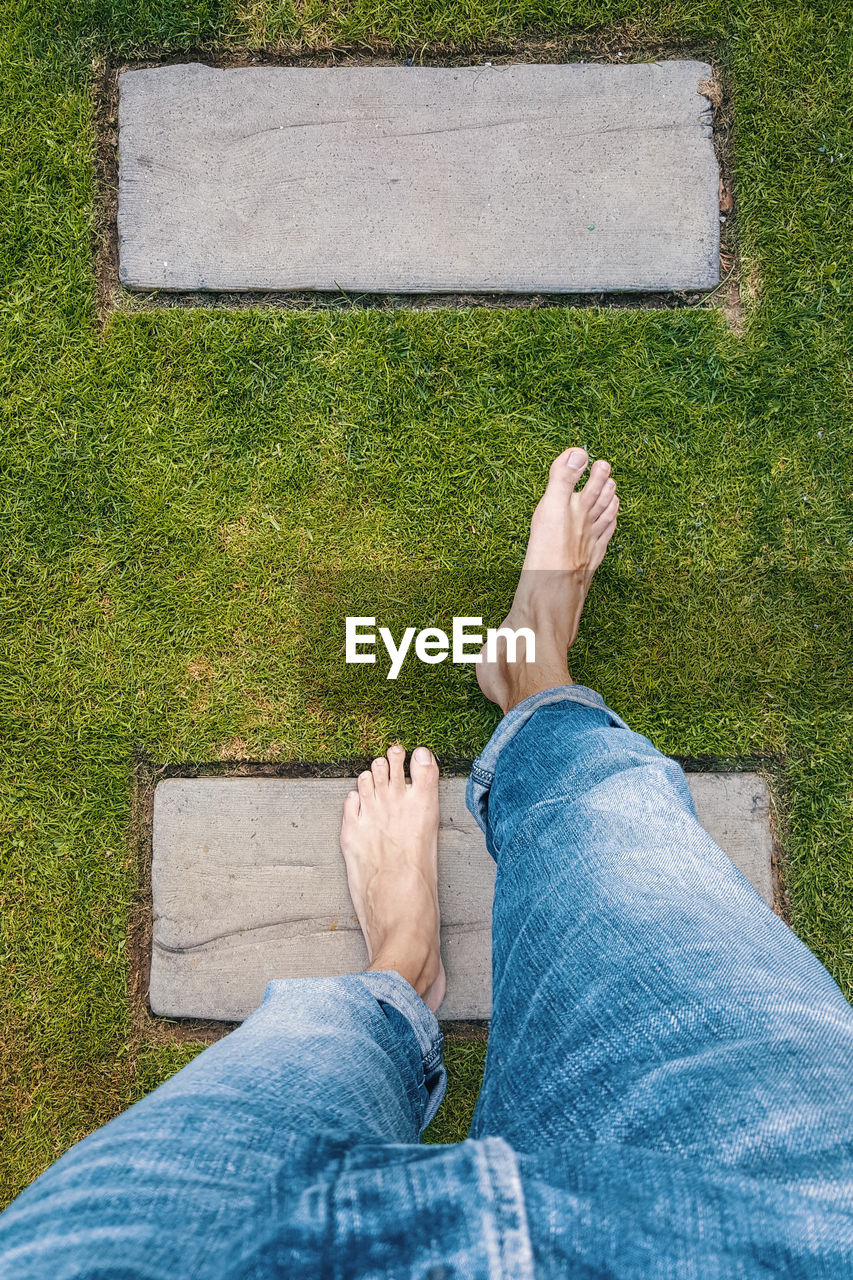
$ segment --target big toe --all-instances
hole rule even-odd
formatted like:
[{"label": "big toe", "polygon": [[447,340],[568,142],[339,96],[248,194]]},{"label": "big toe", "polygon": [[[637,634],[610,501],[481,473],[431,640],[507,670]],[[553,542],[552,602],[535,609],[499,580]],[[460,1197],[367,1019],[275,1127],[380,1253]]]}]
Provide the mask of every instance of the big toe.
[{"label": "big toe", "polygon": [[556,485],[563,487],[574,488],[588,463],[588,454],[583,448],[574,447],[563,451],[553,462],[549,470],[549,485]]},{"label": "big toe", "polygon": [[438,765],[431,751],[427,747],[420,746],[413,752],[410,762],[410,773],[413,786],[419,790],[429,790],[437,787],[438,777]]}]

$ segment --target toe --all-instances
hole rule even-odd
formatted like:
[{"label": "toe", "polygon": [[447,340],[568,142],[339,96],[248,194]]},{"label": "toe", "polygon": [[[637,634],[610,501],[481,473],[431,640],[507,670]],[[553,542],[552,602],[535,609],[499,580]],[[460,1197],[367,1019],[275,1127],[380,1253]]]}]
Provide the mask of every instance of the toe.
[{"label": "toe", "polygon": [[605,481],[597,497],[591,505],[588,513],[591,519],[596,520],[610,505],[616,493],[616,483],[611,475]]},{"label": "toe", "polygon": [[607,503],[596,514],[592,526],[594,532],[597,536],[607,527],[612,524],[615,527],[616,520],[620,504],[618,496],[613,493]]},{"label": "toe", "polygon": [[421,746],[413,752],[410,762],[410,771],[413,787],[418,788],[432,788],[437,786],[438,776],[438,766],[434,756],[428,748]]},{"label": "toe", "polygon": [[596,503],[600,496],[604,486],[610,475],[610,464],[605,460],[599,459],[594,462],[591,468],[589,478],[580,495],[582,501],[587,510],[591,509]]},{"label": "toe", "polygon": [[387,755],[391,787],[395,790],[400,790],[405,787],[405,773],[404,769],[405,755],[405,749],[399,744],[393,744],[388,748]]},{"label": "toe", "polygon": [[377,791],[387,788],[389,780],[389,766],[388,761],[385,756],[375,758],[372,762],[371,767],[371,771],[375,787]]},{"label": "toe", "polygon": [[344,803],[344,825],[355,820],[359,816],[360,810],[360,799],[358,790],[352,790],[346,795]]},{"label": "toe", "polygon": [[619,504],[618,498],[614,498],[604,515],[593,526],[592,531],[595,541],[589,568],[594,572],[604,559],[609,543],[616,529]]},{"label": "toe", "polygon": [[373,799],[375,795],[375,791],[373,775],[370,770],[366,770],[358,775],[357,781],[358,793],[361,803],[363,804]]},{"label": "toe", "polygon": [[575,447],[563,451],[553,462],[549,470],[549,482],[572,488],[576,485],[588,462],[588,456],[585,450],[581,448]]}]

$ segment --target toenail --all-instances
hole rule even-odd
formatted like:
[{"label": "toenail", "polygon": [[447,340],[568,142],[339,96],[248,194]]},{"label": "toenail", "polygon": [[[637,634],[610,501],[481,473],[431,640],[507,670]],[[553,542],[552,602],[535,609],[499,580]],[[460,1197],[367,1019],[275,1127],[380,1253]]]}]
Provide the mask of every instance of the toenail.
[{"label": "toenail", "polygon": [[393,754],[398,755],[404,752],[404,748],[399,744],[391,744],[390,750]]},{"label": "toenail", "polygon": [[579,449],[572,449],[567,459],[567,465],[574,468],[580,468],[585,462],[585,455],[583,451]]},{"label": "toenail", "polygon": [[432,760],[432,753],[426,747],[418,747],[415,751],[413,757],[416,762],[420,764],[429,764]]}]

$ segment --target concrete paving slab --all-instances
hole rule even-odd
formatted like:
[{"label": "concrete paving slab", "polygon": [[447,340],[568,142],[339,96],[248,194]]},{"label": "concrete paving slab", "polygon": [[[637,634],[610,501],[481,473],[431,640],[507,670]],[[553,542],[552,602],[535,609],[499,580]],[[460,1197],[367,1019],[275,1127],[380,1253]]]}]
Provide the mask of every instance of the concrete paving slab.
[{"label": "concrete paving slab", "polygon": [[698,89],[712,68],[699,60],[628,65],[505,65],[486,67],[211,68],[194,63],[128,71],[120,74],[118,219],[120,280],[131,288],[165,290],[306,290],[376,292],[562,292],[708,289],[719,283],[719,174],[713,146],[710,102]]},{"label": "concrete paving slab", "polygon": [[[366,948],[350,901],[338,839],[343,801],[353,780],[254,778],[168,779],[155,788],[152,861],[153,933],[149,1001],[155,1015],[240,1021],[258,1005],[270,978],[342,974],[366,968]],[[464,778],[441,781],[442,820],[439,843],[442,944],[448,980],[447,996],[439,1015],[445,1020],[489,1018],[491,1010],[491,957],[490,922],[495,870],[480,831],[464,806]],[[689,781],[703,825],[772,906],[772,843],[767,785],[755,774],[689,774]]]}]

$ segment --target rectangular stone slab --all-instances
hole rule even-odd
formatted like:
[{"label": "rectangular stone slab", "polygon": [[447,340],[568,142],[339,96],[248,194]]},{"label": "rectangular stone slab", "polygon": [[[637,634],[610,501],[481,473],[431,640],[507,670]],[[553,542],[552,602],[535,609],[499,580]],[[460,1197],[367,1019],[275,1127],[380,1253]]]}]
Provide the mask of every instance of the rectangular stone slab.
[{"label": "rectangular stone slab", "polygon": [[[241,1021],[259,1004],[270,978],[334,975],[361,970],[368,964],[365,946],[350,900],[338,841],[344,796],[354,787],[351,779],[201,778],[164,780],[155,788],[152,861],[153,931],[149,1000],[154,1015]],[[442,948],[449,985],[440,1013],[443,1020],[489,1018],[491,1011],[491,914],[496,870],[481,833],[464,804],[465,779],[442,779],[439,848],[439,894],[442,922]],[[691,774],[688,778],[701,822],[771,905],[773,900],[769,798],[765,782],[755,774]]]},{"label": "rectangular stone slab", "polygon": [[127,71],[119,76],[119,269],[121,282],[132,288],[164,290],[250,290],[550,292],[708,289],[719,283],[719,175],[713,147],[710,103],[698,87],[713,71],[702,61],[669,61],[635,65],[511,65],[467,67],[211,68],[196,63]]}]

